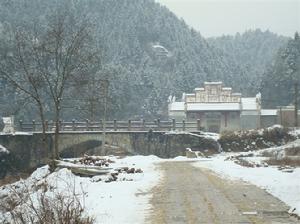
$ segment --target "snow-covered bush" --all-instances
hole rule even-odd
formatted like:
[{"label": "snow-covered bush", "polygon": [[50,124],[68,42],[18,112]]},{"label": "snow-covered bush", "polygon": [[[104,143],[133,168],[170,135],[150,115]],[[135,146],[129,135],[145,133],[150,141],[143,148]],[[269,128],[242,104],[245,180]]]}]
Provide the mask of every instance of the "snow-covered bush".
[{"label": "snow-covered bush", "polygon": [[295,138],[293,135],[289,134],[288,130],[278,125],[276,126],[265,129],[256,130],[240,131],[236,131],[234,132],[230,131],[222,132],[220,136],[219,143],[221,144],[223,151],[248,151],[266,148],[274,146],[282,145],[290,141],[295,140]]},{"label": "snow-covered bush", "polygon": [[286,142],[291,140],[295,140],[294,136],[290,135],[288,129],[278,125],[274,125],[274,126],[264,129],[262,135],[265,141],[273,142],[278,145],[284,144]]},{"label": "snow-covered bush", "polygon": [[278,166],[285,166],[300,167],[300,157],[285,157],[280,159],[274,158],[270,158],[264,161],[269,165]]},{"label": "snow-covered bush", "polygon": [[288,156],[299,156],[300,158],[300,146],[293,146],[295,147],[291,147],[285,148],[285,154]]},{"label": "snow-covered bush", "polygon": [[[50,174],[49,167],[45,166],[38,169],[28,178],[25,180],[21,180],[13,184],[1,187],[1,192],[0,197],[1,201],[0,208],[0,222],[6,224],[10,223],[15,224],[23,223],[36,224],[42,224],[46,223],[53,224],[68,224],[72,223],[85,224],[90,224],[94,223],[94,219],[90,217],[85,213],[84,200],[84,193],[82,189],[77,189],[71,179],[67,178],[70,173],[66,170],[58,171]],[[65,189],[60,189],[56,183],[60,179],[56,179],[61,175],[66,178],[62,181]]]}]

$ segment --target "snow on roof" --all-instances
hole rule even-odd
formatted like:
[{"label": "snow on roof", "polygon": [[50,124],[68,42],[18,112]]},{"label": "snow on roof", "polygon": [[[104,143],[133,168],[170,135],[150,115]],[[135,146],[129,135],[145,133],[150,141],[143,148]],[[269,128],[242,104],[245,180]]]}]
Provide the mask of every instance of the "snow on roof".
[{"label": "snow on roof", "polygon": [[240,104],[238,103],[188,103],[187,106],[187,111],[240,111]]},{"label": "snow on roof", "polygon": [[232,88],[230,87],[223,87],[222,90],[232,90]]},{"label": "snow on roof", "polygon": [[165,50],[165,47],[161,45],[157,44],[152,46],[154,48],[164,48]]},{"label": "snow on roof", "polygon": [[261,115],[264,116],[277,116],[277,110],[275,109],[262,109],[261,111]]},{"label": "snow on roof", "polygon": [[245,110],[247,111],[242,111],[241,115],[244,116],[250,116],[248,115],[253,116],[257,116],[259,114],[257,110]]},{"label": "snow on roof", "polygon": [[188,94],[184,94],[187,96],[195,96],[195,93],[190,93]]},{"label": "snow on roof", "polygon": [[203,91],[205,89],[203,88],[199,87],[201,88],[195,88],[195,91]]},{"label": "snow on roof", "polygon": [[168,110],[173,111],[184,111],[184,104],[186,103],[182,102],[172,102],[170,105],[170,109]]},{"label": "snow on roof", "polygon": [[156,45],[151,46],[156,49],[159,49],[165,52],[169,52],[168,51],[164,46],[158,44]]},{"label": "snow on roof", "polygon": [[223,84],[223,83],[219,81],[220,82],[204,82],[205,85],[218,85]]},{"label": "snow on roof", "polygon": [[245,110],[257,110],[257,106],[256,99],[255,97],[251,98],[241,98],[242,105],[242,109]]}]

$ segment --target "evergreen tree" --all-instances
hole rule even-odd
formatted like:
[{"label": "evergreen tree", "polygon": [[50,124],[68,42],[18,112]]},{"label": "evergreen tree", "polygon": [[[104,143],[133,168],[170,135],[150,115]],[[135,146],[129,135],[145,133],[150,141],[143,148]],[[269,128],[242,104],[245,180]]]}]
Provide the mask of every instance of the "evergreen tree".
[{"label": "evergreen tree", "polygon": [[279,51],[278,52],[275,62],[269,69],[265,74],[262,83],[262,90],[263,102],[265,106],[270,107],[283,106],[293,104],[294,94],[294,83],[300,83],[300,41],[299,34],[295,33],[294,39],[289,40],[286,46]]}]

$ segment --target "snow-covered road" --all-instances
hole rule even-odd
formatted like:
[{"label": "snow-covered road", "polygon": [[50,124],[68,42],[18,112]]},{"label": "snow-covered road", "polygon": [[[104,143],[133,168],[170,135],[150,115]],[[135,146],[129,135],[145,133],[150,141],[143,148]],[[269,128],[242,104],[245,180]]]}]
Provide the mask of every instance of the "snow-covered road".
[{"label": "snow-covered road", "polygon": [[207,163],[211,161],[203,160],[195,162],[184,161],[178,162],[173,161],[160,163],[159,166],[164,173],[164,177],[160,184],[153,189],[153,198],[151,199],[152,207],[152,215],[148,218],[149,223],[178,223],[182,224],[187,223],[260,223],[298,223],[297,219],[288,214],[288,206],[262,189],[240,180],[230,181],[231,180],[221,178],[206,168],[199,168],[197,164]]},{"label": "snow-covered road", "polygon": [[[221,177],[225,179],[236,180],[240,180],[248,182],[261,188],[265,190],[285,203],[291,207],[290,212],[300,215],[300,168],[295,168],[292,173],[284,172],[275,167],[270,166],[266,167],[257,167],[251,168],[238,165],[230,160],[225,160],[229,155],[225,153],[215,156],[207,161],[194,163],[194,166],[209,169],[216,173]],[[251,159],[259,163],[261,158],[257,157],[252,157]]]}]

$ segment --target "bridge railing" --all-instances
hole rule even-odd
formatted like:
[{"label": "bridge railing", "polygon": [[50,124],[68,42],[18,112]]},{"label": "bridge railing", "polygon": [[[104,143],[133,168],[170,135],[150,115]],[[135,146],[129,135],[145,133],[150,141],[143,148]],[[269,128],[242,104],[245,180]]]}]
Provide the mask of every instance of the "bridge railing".
[{"label": "bridge railing", "polygon": [[[107,131],[147,131],[151,130],[156,131],[199,131],[203,129],[200,125],[200,120],[194,121],[186,121],[184,120],[180,121],[176,121],[175,119],[164,121],[158,119],[153,121],[138,120],[119,121],[115,120],[109,121],[105,121],[105,125],[103,120],[97,121],[91,121],[87,120],[83,121],[78,121],[74,120],[70,121],[59,121],[59,128],[61,132],[66,132],[70,131],[74,132],[93,131],[103,131],[104,129]],[[19,126],[21,131],[32,132],[42,132],[42,123],[34,120],[31,122],[24,122],[20,119]],[[46,131],[50,132],[55,130],[55,122],[51,121],[46,121],[44,123]]]}]

